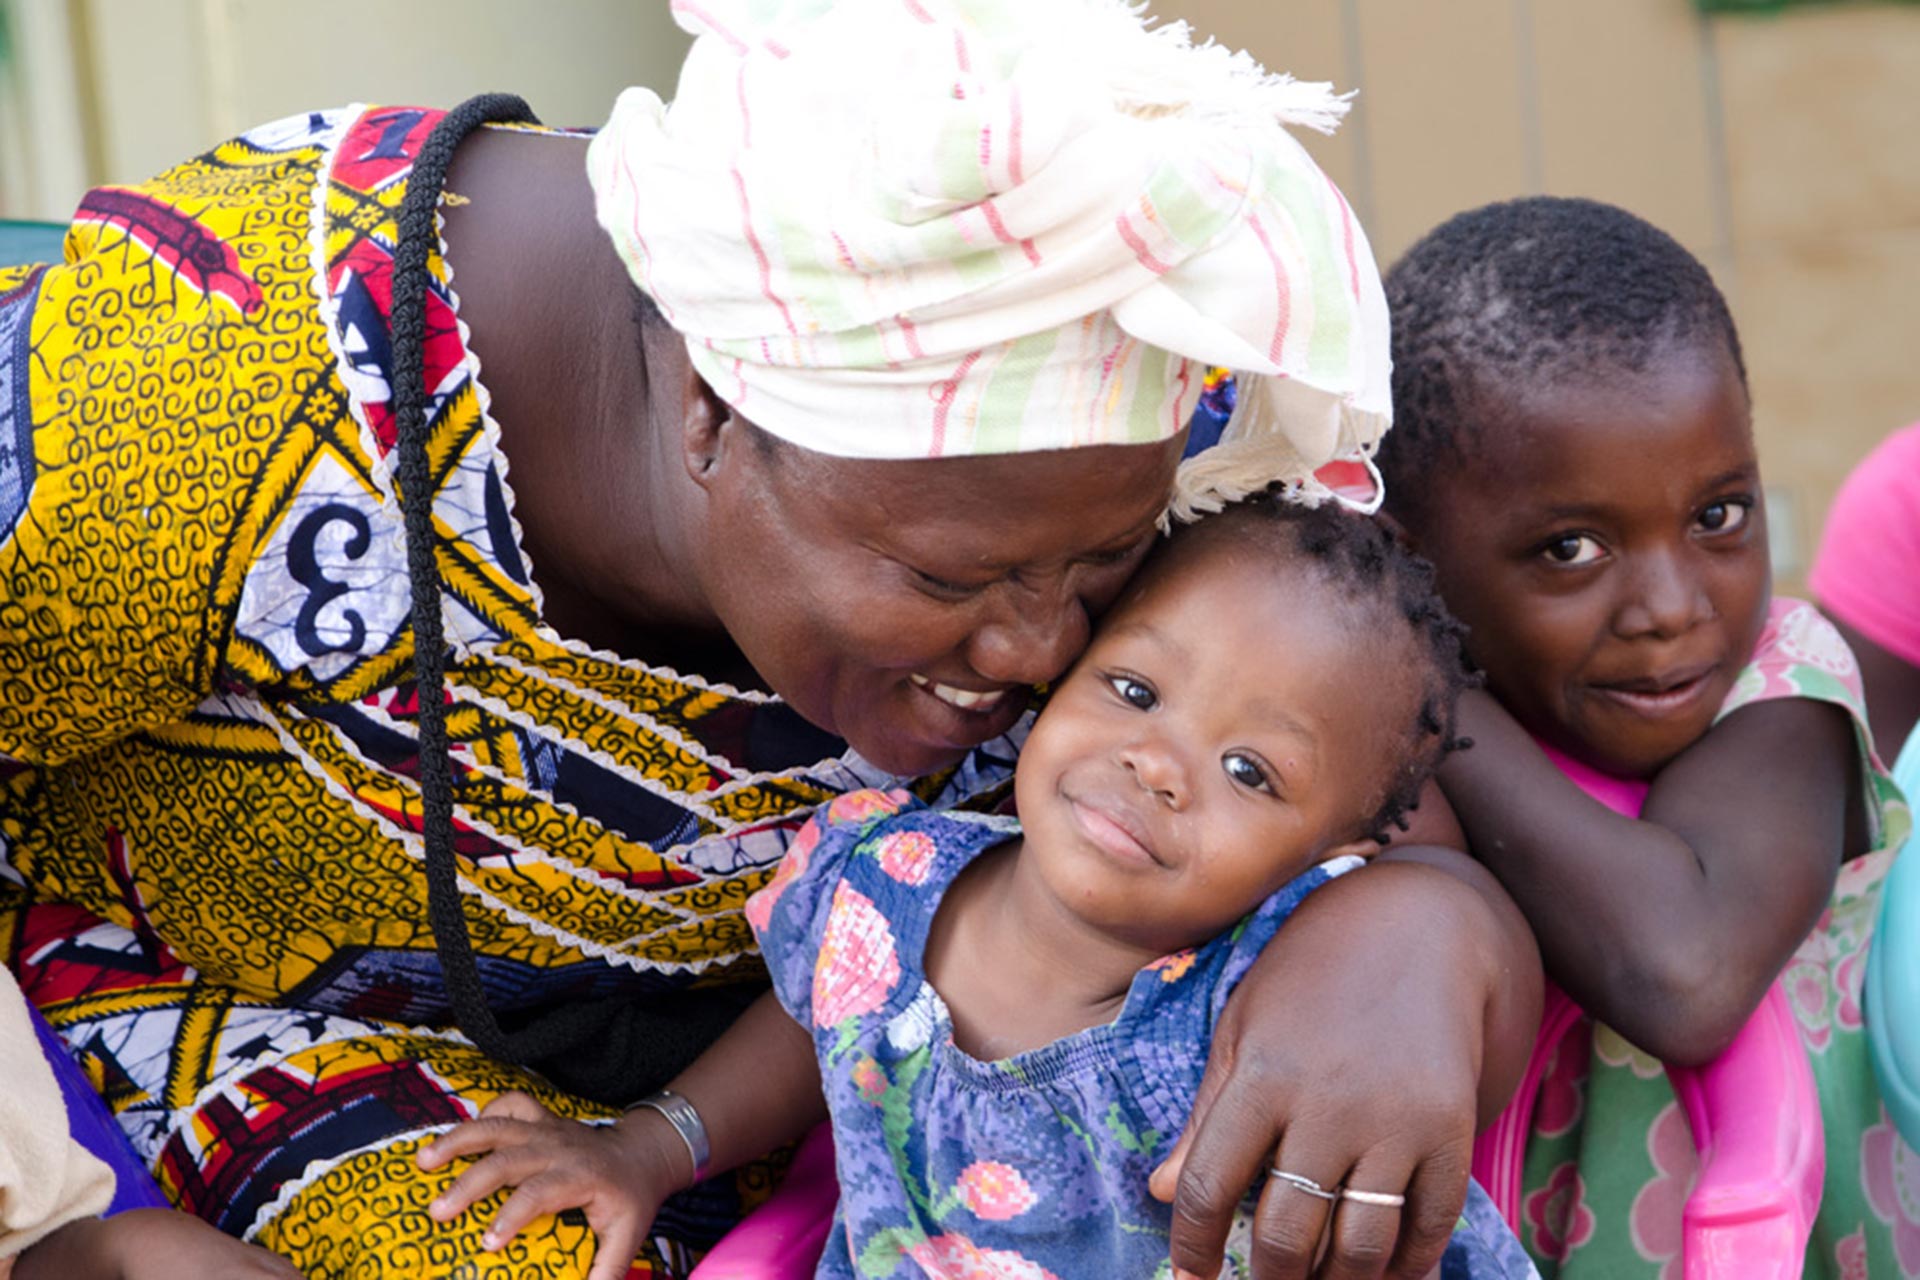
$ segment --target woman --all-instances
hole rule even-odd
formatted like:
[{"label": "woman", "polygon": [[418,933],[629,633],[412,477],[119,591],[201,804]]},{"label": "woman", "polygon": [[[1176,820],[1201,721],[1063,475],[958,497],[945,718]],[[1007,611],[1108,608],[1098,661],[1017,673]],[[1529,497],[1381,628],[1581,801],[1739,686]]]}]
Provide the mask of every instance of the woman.
[{"label": "woman", "polygon": [[[19,903],[0,920],[21,983],[85,1061],[175,1200],[319,1275],[444,1272],[484,1252],[471,1220],[439,1227],[426,1210],[445,1179],[414,1168],[424,1138],[515,1088],[578,1117],[641,1097],[722,1026],[752,968],[739,906],[820,802],[903,774],[932,803],[996,803],[1024,725],[1025,690],[1062,672],[1144,551],[1165,506],[1204,360],[1245,370],[1241,421],[1183,488],[1203,501],[1354,455],[1385,425],[1379,289],[1359,228],[1275,115],[1331,121],[1335,104],[1091,5],[936,20],[919,7],[858,3],[767,23],[682,17],[698,34],[672,114],[630,95],[589,154],[585,139],[517,126],[466,133],[516,103],[317,113],[254,132],[139,187],[83,200],[62,266],[0,275],[0,439],[23,445],[0,487],[0,753],[15,762],[0,815]],[[1176,1266],[1206,1274],[1241,1189],[1271,1160],[1314,1180],[1409,1188],[1407,1211],[1339,1214],[1329,1275],[1417,1272],[1438,1255],[1461,1199],[1474,1108],[1505,1090],[1497,1047],[1532,1031],[1502,980],[1530,946],[1509,904],[1471,867],[1410,857],[1314,904],[1228,1012],[1201,1110],[1181,1147]],[[753,1176],[670,1205],[645,1265],[675,1275],[758,1188]],[[1327,1221],[1322,1201],[1269,1190],[1261,1206],[1262,1277],[1304,1276]],[[558,1220],[505,1254],[517,1274],[574,1274],[593,1248],[583,1228]],[[1289,966],[1335,946],[1349,966]],[[1422,1044],[1411,1068],[1377,1050]]]}]

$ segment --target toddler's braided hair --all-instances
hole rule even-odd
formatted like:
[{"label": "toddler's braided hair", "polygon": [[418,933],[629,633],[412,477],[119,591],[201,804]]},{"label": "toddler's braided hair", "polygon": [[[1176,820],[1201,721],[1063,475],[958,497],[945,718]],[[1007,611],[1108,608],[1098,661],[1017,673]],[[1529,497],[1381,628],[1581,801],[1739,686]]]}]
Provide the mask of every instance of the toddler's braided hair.
[{"label": "toddler's braided hair", "polygon": [[1416,528],[1428,502],[1443,496],[1432,478],[1471,453],[1481,424],[1499,421],[1501,400],[1516,387],[1599,371],[1641,372],[1664,353],[1706,343],[1725,349],[1745,389],[1746,373],[1739,338],[1724,298],[1705,267],[1672,237],[1624,209],[1587,199],[1531,197],[1487,205],[1455,216],[1418,241],[1385,277],[1391,324],[1393,427],[1383,439],[1376,461],[1386,481],[1388,508]]},{"label": "toddler's braided hair", "polygon": [[1389,825],[1406,826],[1405,816],[1447,753],[1470,746],[1469,740],[1456,736],[1458,698],[1463,691],[1478,684],[1465,652],[1466,628],[1452,616],[1437,593],[1433,566],[1400,543],[1381,524],[1330,502],[1312,508],[1264,493],[1202,520],[1195,528],[1243,522],[1249,534],[1264,538],[1278,555],[1313,566],[1324,581],[1343,590],[1359,617],[1378,635],[1403,634],[1407,645],[1387,647],[1407,654],[1415,666],[1420,688],[1417,711],[1405,727],[1402,757],[1394,766],[1385,795],[1365,826],[1368,833],[1385,845]]}]

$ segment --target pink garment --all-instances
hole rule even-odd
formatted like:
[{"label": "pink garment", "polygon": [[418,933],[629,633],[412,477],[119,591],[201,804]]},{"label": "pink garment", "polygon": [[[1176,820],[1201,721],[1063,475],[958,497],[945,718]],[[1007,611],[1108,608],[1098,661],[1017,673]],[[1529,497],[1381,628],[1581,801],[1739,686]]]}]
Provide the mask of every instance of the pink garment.
[{"label": "pink garment", "polygon": [[1914,665],[1920,665],[1920,422],[1889,435],[1850,475],[1835,498],[1809,579],[1813,594],[1827,611],[1890,653]]}]

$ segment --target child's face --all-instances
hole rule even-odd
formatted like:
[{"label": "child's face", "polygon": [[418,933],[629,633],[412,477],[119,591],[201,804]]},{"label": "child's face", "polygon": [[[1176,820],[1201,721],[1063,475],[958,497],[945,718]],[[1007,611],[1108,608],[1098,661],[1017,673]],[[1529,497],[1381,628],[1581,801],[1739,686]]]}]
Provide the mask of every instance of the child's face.
[{"label": "child's face", "polygon": [[1272,552],[1209,537],[1203,526],[1145,573],[1138,587],[1107,617],[1084,655],[1053,695],[1021,753],[1015,786],[1028,860],[1062,906],[1109,935],[1153,951],[1170,952],[1214,936],[1307,866],[1337,854],[1377,852],[1361,826],[1379,805],[1417,711],[1417,688],[1397,645],[1355,630],[1363,612],[1310,572],[1275,562]]},{"label": "child's face", "polygon": [[1769,560],[1748,402],[1729,357],[1712,348],[1678,351],[1640,373],[1617,372],[1521,394],[1482,426],[1481,455],[1444,482],[1415,541],[1437,567],[1443,596],[1471,632],[1469,647],[1497,697],[1531,731],[1598,768],[1632,777],[1652,774],[1705,733],[1757,640],[1769,597]]}]

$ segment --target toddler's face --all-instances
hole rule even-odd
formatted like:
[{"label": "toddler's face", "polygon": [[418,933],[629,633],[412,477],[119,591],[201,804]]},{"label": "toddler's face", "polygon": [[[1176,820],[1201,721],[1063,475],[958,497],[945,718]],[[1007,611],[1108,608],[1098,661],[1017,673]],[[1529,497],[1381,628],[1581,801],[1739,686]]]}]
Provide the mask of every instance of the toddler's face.
[{"label": "toddler's face", "polygon": [[1515,396],[1502,417],[1483,424],[1480,456],[1449,481],[1416,541],[1438,569],[1443,597],[1471,631],[1469,646],[1491,689],[1527,728],[1569,753],[1611,773],[1641,777],[1656,771],[1705,733],[1757,640],[1769,598],[1769,564],[1760,486],[1746,395],[1725,352],[1680,350],[1640,372],[1612,372]]},{"label": "toddler's face", "polygon": [[1022,750],[1015,784],[1027,858],[1062,905],[1108,934],[1157,951],[1175,951],[1217,934],[1306,867],[1340,853],[1378,851],[1361,827],[1379,805],[1417,711],[1417,688],[1396,647],[1356,629],[1365,613],[1310,571],[1275,563],[1271,553],[1210,538],[1200,531],[1150,567],[1130,595],[1105,619],[1086,653],[1056,691]]}]

